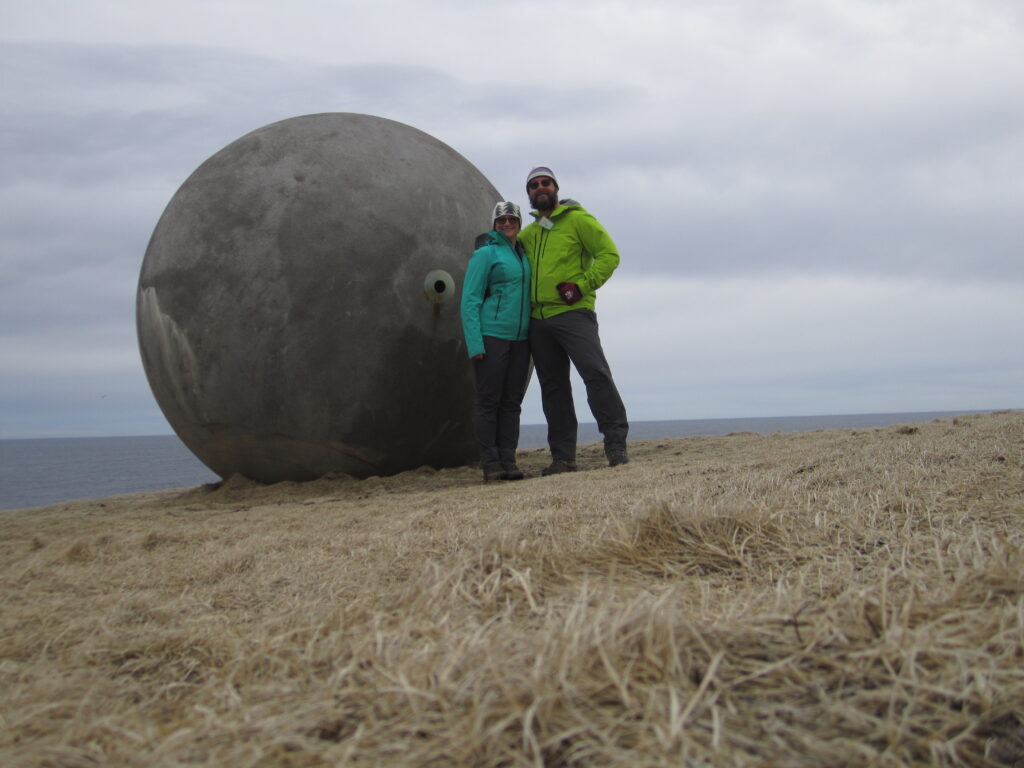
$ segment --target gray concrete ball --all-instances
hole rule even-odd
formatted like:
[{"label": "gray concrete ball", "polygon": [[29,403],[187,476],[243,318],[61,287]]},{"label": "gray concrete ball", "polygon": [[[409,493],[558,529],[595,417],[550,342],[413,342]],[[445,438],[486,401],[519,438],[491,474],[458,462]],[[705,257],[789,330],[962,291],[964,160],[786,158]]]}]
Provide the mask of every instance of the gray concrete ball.
[{"label": "gray concrete ball", "polygon": [[473,165],[445,144],[418,130],[391,120],[359,114],[333,113],[291,118],[253,131],[211,156],[182,184],[157,223],[142,264],[137,296],[137,332],[144,369],[156,400],[173,429],[198,458],[223,478],[237,473],[264,482],[312,479],[330,472],[362,477],[392,474],[426,465],[440,468],[466,464],[477,457],[472,428],[473,378],[461,331],[458,295],[475,236],[486,229],[498,192]]}]

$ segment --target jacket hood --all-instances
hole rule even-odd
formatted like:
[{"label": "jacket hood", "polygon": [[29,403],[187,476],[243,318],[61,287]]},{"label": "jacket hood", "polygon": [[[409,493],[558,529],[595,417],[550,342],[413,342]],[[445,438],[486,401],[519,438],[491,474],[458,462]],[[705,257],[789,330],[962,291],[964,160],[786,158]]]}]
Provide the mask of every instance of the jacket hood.
[{"label": "jacket hood", "polygon": [[497,244],[503,244],[512,245],[505,234],[496,230],[490,230],[477,236],[474,243],[474,250],[478,249],[486,245]]}]

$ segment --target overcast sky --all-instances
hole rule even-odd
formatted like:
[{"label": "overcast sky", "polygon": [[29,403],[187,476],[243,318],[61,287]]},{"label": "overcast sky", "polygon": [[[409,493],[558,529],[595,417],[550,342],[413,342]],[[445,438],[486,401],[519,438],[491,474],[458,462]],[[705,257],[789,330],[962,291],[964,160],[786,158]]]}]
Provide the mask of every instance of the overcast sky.
[{"label": "overcast sky", "polygon": [[[632,420],[1024,408],[1024,4],[1014,0],[579,0],[503,3],[480,0],[175,0],[0,0],[0,438],[171,433],[142,374],[134,323],[135,290],[148,239],[170,197],[199,164],[239,136],[274,121],[318,112],[359,112],[399,120],[441,139],[476,165],[506,197],[525,204],[524,176],[537,163],[554,168],[564,195],[577,199],[604,223],[620,248],[622,264],[598,297],[598,315],[608,356]],[[543,422],[536,382],[524,403],[524,423]],[[592,422],[579,386],[580,418]]]}]

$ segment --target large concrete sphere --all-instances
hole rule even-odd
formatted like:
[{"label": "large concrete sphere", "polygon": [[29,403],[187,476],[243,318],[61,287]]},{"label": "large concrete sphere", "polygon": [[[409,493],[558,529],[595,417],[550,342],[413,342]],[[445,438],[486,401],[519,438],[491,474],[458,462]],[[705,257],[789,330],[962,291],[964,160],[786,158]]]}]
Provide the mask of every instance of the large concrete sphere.
[{"label": "large concrete sphere", "polygon": [[263,127],[235,141],[202,164],[178,190],[158,222],[144,257],[137,294],[137,328],[144,369],[157,401],[173,429],[198,458],[224,478],[236,473],[265,482],[311,479],[333,471],[358,476],[391,474],[425,465],[440,467],[462,465],[477,457],[472,434],[473,378],[461,331],[458,296],[475,235],[486,229],[498,192],[474,166],[446,145],[417,129],[389,120],[359,114],[321,114],[294,118]]}]

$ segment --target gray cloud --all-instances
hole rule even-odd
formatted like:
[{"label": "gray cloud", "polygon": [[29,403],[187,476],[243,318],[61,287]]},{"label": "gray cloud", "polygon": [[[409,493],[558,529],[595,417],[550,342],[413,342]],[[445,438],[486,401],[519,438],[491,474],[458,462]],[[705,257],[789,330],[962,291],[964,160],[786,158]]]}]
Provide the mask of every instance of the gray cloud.
[{"label": "gray cloud", "polygon": [[[1023,9],[1013,2],[950,0],[885,4],[833,2],[597,3],[582,17],[575,2],[526,4],[522,12],[544,16],[545,24],[495,29],[493,11],[454,0],[428,10],[395,2],[386,11],[306,3],[289,10],[255,0],[247,9],[245,30],[236,30],[210,5],[125,10],[116,4],[60,14],[44,1],[11,15],[0,55],[0,434],[102,433],[104,423],[135,433],[167,431],[142,377],[134,339],[134,288],[149,235],[175,190],[202,161],[241,135],[276,120],[326,110],[363,112],[399,120],[437,136],[473,162],[511,199],[526,203],[523,176],[532,164],[550,163],[562,179],[564,193],[580,200],[606,224],[623,251],[623,266],[603,293],[610,348],[623,359],[620,375],[641,418],[840,411],[1004,406],[1023,378],[1014,340],[1024,327],[1002,307],[1018,305],[1024,272],[1018,222],[1024,201]],[[808,323],[828,330],[823,339],[856,339],[845,355],[823,354],[825,340],[807,357],[789,339]],[[831,291],[836,281],[873,306],[872,312],[820,313],[813,296]],[[935,301],[898,303],[882,285],[920,285]],[[648,328],[679,328],[673,354],[643,341]],[[694,286],[717,298],[694,313],[676,301]],[[279,22],[296,15],[305,21],[306,36],[280,34]],[[651,281],[666,287],[665,310],[645,299]],[[688,333],[695,326],[708,344],[692,346]],[[526,418],[541,420],[535,403]]]},{"label": "gray cloud", "polygon": [[606,351],[635,418],[642,419],[930,410],[1009,407],[1019,402],[1024,360],[1015,350],[1022,324],[1017,307],[1022,290],[1016,285],[958,284],[919,279],[792,276],[768,281],[746,277],[649,278],[617,274],[601,294],[599,308]]}]

